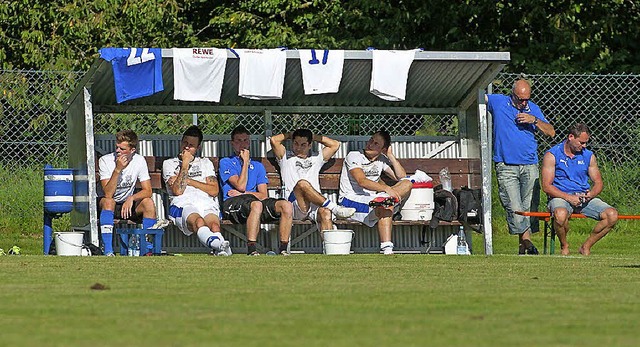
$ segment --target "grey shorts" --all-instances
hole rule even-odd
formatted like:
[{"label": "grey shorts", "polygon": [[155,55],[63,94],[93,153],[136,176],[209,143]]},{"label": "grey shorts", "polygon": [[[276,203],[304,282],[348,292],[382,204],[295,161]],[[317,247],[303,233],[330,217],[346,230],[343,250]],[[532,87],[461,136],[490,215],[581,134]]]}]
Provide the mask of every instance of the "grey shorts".
[{"label": "grey shorts", "polygon": [[548,202],[547,206],[549,211],[553,213],[555,209],[560,208],[565,208],[570,213],[581,213],[590,218],[597,220],[601,220],[600,216],[602,212],[608,208],[613,208],[611,206],[600,199],[599,198],[595,198],[586,203],[582,204],[579,206],[573,206],[567,201],[561,198],[553,198]]}]

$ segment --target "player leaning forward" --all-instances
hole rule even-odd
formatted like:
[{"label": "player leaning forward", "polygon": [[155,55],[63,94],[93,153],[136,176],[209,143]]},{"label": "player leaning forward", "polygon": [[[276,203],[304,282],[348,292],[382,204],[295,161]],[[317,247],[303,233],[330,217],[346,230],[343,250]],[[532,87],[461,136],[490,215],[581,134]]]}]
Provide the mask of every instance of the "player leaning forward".
[{"label": "player leaning forward", "polygon": [[219,189],[213,164],[208,158],[196,157],[196,153],[200,148],[203,137],[201,130],[195,125],[188,128],[183,135],[181,142],[181,152],[177,157],[165,160],[163,164],[163,175],[171,201],[169,212],[169,218],[187,237],[195,233],[202,244],[211,249],[215,255],[227,256],[232,254],[229,242],[225,240],[220,232],[219,205],[217,198]]},{"label": "player leaning forward", "polygon": [[[400,180],[406,176],[405,170],[394,155],[390,146],[391,142],[390,134],[383,130],[374,134],[369,140],[363,150],[349,152],[344,161],[340,179],[340,202],[342,206],[355,208],[356,212],[351,218],[372,227],[377,223],[381,250],[385,254],[393,254],[393,244],[391,240],[393,214],[399,205],[391,206],[386,206],[385,202],[393,199],[397,203],[409,196],[413,183],[409,180]],[[394,186],[389,186],[380,179],[383,172],[389,177],[397,182]]]},{"label": "player leaning forward", "polygon": [[[298,129],[291,133],[285,133],[274,136],[270,140],[273,150],[281,169],[281,173],[284,186],[284,198],[293,203],[293,219],[300,220],[308,219],[316,223],[320,231],[333,229],[332,214],[340,218],[346,218],[354,215],[355,209],[341,206],[322,195],[320,189],[319,176],[322,166],[340,149],[340,142],[325,136],[314,134],[308,129]],[[321,152],[317,154],[311,153],[312,141],[320,142],[324,147]],[[282,143],[287,139],[291,139],[292,145],[292,150],[288,152]]]}]

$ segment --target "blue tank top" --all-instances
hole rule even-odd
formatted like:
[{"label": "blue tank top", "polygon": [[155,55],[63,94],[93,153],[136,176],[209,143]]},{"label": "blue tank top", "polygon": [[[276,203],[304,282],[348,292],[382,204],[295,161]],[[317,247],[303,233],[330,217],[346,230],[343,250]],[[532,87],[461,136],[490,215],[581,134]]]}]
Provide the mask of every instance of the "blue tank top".
[{"label": "blue tank top", "polygon": [[563,192],[571,194],[576,193],[581,193],[587,191],[590,187],[589,182],[588,169],[593,152],[587,149],[584,149],[571,158],[565,154],[564,149],[565,140],[547,151],[555,157],[555,177],[553,183],[554,186]]}]

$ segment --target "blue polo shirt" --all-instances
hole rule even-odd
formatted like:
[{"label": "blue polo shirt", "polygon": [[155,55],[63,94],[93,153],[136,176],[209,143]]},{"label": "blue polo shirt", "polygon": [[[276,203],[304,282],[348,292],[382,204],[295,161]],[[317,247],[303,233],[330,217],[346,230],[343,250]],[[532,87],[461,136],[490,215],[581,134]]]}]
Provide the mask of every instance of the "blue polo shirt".
[{"label": "blue polo shirt", "polygon": [[516,115],[521,112],[530,114],[545,122],[547,122],[539,107],[534,103],[529,101],[526,109],[519,111],[513,104],[510,96],[498,94],[489,94],[487,107],[493,116],[493,132],[494,140],[493,149],[494,153],[493,158],[494,162],[501,162],[512,165],[538,164],[537,143],[535,136],[535,132],[537,128],[534,124],[516,124]]},{"label": "blue polo shirt", "polygon": [[586,192],[590,188],[588,170],[590,162],[593,152],[587,149],[584,149],[572,158],[565,154],[564,147],[565,140],[546,151],[550,153],[555,157],[555,177],[552,185],[564,192],[569,194]]},{"label": "blue polo shirt", "polygon": [[[222,183],[223,201],[229,199],[228,191],[235,188],[229,183],[229,178],[233,176],[240,176],[242,168],[242,161],[238,155],[221,158],[219,166],[220,178]],[[259,184],[268,184],[268,179],[266,174],[266,170],[261,162],[250,160],[248,171],[248,175],[246,187],[246,192],[258,192],[257,188]]]}]

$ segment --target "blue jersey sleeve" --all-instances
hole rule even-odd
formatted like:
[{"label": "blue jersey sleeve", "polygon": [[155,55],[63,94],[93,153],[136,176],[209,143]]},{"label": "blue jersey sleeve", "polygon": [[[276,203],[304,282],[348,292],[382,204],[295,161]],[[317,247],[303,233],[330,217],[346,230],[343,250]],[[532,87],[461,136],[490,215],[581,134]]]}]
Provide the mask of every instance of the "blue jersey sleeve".
[{"label": "blue jersey sleeve", "polygon": [[219,167],[220,180],[224,183],[228,182],[229,178],[237,174],[234,169],[232,160],[229,158],[224,158],[220,160]]}]

